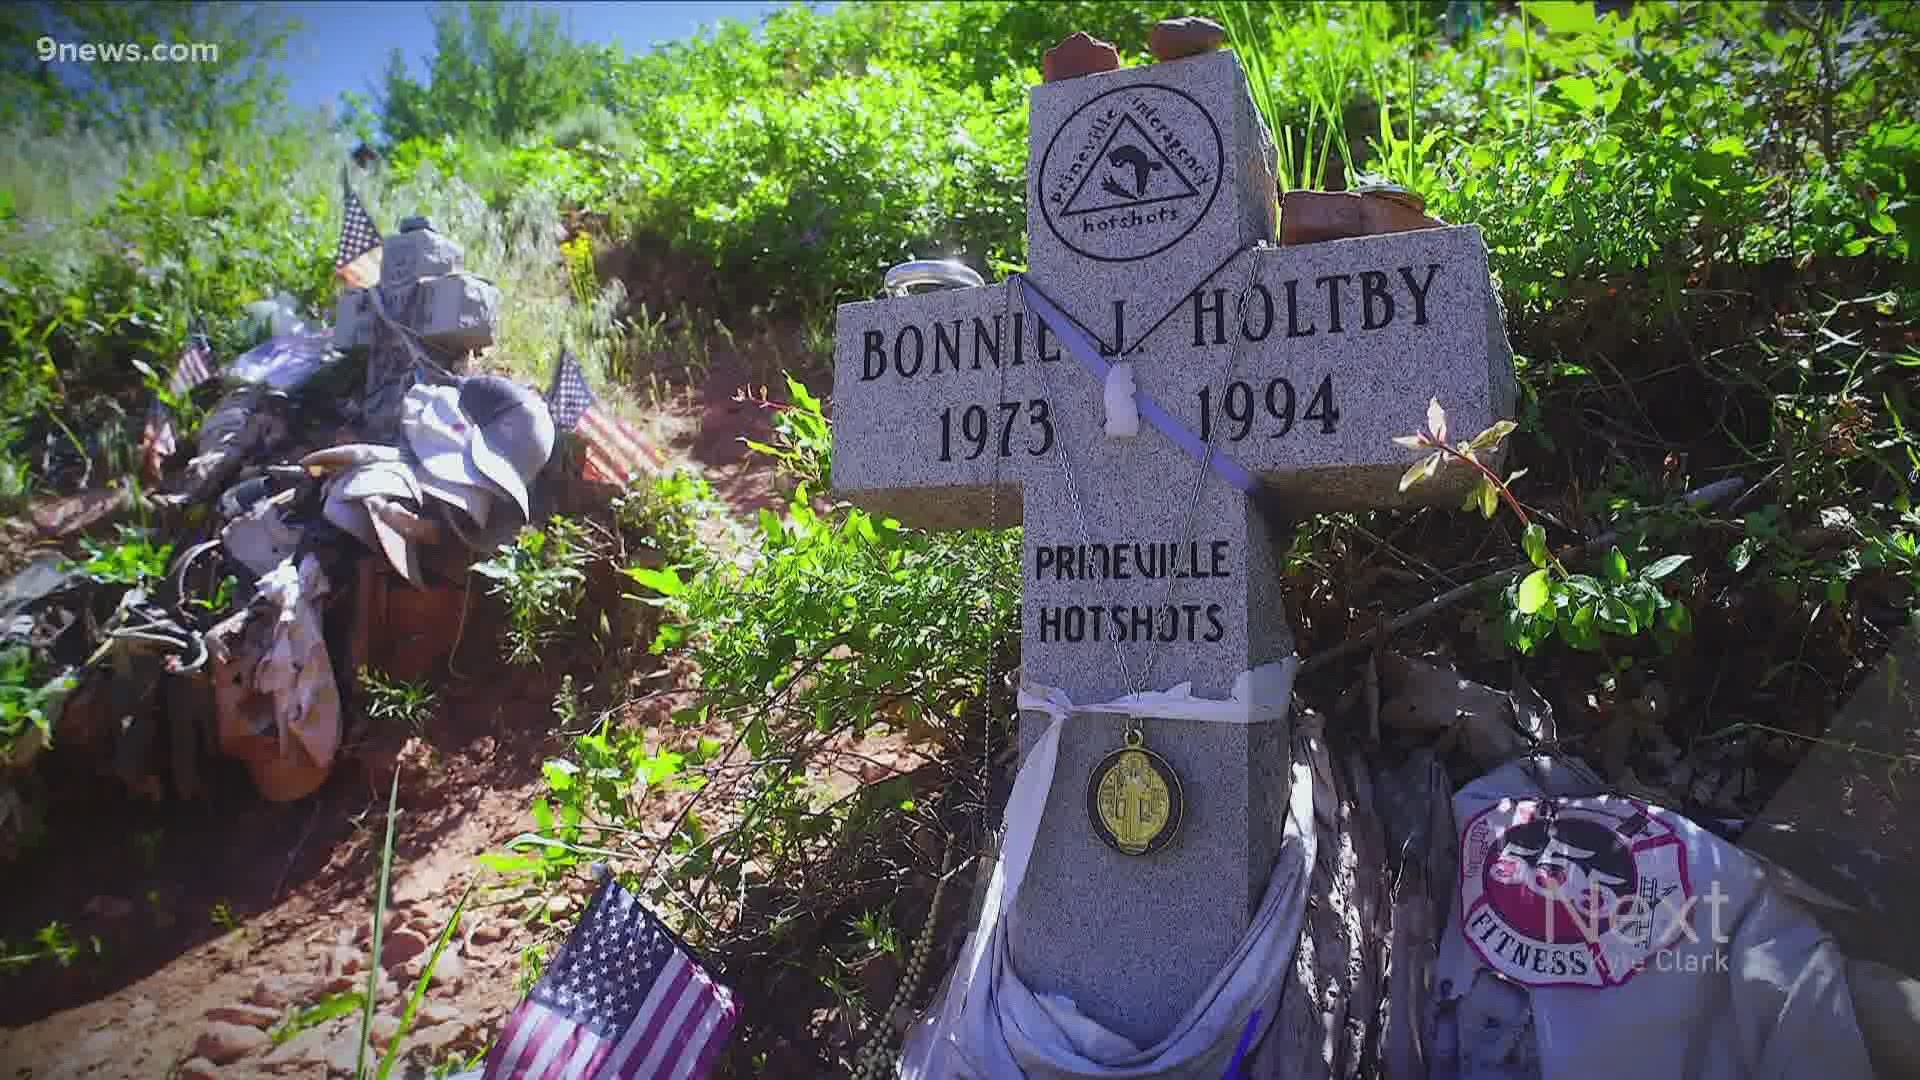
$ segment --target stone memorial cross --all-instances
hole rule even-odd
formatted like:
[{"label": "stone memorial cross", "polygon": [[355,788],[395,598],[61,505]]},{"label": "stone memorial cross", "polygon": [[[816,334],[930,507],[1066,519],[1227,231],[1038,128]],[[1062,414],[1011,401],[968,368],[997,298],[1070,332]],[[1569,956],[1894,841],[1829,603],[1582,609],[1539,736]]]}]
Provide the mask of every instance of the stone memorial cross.
[{"label": "stone memorial cross", "polygon": [[[1029,269],[1023,281],[842,305],[836,328],[834,484],[846,499],[916,527],[1023,526],[1023,680],[1064,691],[1078,707],[1189,683],[1196,697],[1227,698],[1239,674],[1292,654],[1275,541],[1255,501],[1297,512],[1461,498],[1466,469],[1401,495],[1397,479],[1416,456],[1390,440],[1421,428],[1429,398],[1439,397],[1459,430],[1474,432],[1511,412],[1515,389],[1480,232],[1461,226],[1276,249],[1275,149],[1235,56],[1219,51],[1032,88],[1028,200]],[[1009,951],[1022,979],[1036,991],[1064,994],[1096,1021],[1146,1047],[1166,1034],[1231,955],[1258,906],[1283,838],[1290,760],[1287,724],[1144,720],[1144,742],[1178,774],[1185,813],[1145,854],[1126,854],[1097,827],[1086,785],[1132,722],[1092,708],[1069,717],[1027,878],[1009,916]],[[1022,747],[1031,749],[1047,718],[1023,714]],[[1095,346],[1075,355],[1074,323]]]}]

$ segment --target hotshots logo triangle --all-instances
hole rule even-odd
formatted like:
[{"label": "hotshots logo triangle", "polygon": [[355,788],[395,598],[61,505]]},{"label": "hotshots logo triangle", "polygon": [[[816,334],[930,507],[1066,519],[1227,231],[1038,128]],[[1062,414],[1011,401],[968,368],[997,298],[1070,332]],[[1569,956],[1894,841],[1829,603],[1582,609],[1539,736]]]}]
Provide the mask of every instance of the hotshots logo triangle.
[{"label": "hotshots logo triangle", "polygon": [[1131,116],[1122,116],[1097,154],[1098,166],[1088,171],[1060,214],[1064,218],[1154,204],[1180,199],[1199,198],[1200,192],[1167,155],[1160,151]]},{"label": "hotshots logo triangle", "polygon": [[1083,256],[1103,262],[1127,262],[1154,256],[1174,246],[1205,219],[1221,187],[1225,152],[1215,119],[1183,91],[1157,84],[1137,84],[1106,91],[1079,105],[1047,137],[1032,191],[1047,226],[1066,247]]}]

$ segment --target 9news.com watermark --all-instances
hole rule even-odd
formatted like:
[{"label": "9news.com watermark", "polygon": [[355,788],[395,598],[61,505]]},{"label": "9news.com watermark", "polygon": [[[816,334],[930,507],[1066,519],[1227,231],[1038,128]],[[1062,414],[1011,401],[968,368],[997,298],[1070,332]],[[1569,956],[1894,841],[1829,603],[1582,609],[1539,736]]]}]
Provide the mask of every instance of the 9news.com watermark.
[{"label": "9news.com watermark", "polygon": [[217,63],[220,58],[220,44],[216,42],[178,42],[149,44],[138,42],[81,42],[61,41],[45,34],[35,40],[36,59],[44,63],[149,63],[164,64]]}]

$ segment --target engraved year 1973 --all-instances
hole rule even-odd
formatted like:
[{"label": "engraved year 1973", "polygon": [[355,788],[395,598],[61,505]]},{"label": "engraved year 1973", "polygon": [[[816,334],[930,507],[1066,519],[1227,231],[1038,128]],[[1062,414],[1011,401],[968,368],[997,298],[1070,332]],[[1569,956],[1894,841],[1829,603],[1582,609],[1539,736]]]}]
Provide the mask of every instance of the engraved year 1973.
[{"label": "engraved year 1973", "polygon": [[[1037,398],[1024,402],[998,402],[998,452],[1001,457],[1013,456],[1015,429],[1024,429],[1024,450],[1032,456],[1044,455],[1053,447],[1055,439],[1049,404],[1046,400]],[[993,417],[986,405],[974,404],[958,409],[949,406],[940,413],[940,462],[954,461],[957,448],[967,461],[979,458],[993,441]],[[1018,423],[1024,411],[1026,424]],[[956,448],[956,435],[960,446]]]}]

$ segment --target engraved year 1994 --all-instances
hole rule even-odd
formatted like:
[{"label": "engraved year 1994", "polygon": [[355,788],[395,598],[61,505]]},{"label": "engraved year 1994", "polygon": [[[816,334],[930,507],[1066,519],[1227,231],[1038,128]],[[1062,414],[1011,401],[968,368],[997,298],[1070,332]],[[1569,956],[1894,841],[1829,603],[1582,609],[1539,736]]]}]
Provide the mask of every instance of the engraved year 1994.
[{"label": "engraved year 1994", "polygon": [[[1329,374],[1306,401],[1304,411],[1300,411],[1299,393],[1289,378],[1277,377],[1269,381],[1258,397],[1264,408],[1264,427],[1270,438],[1283,438],[1295,429],[1296,419],[1320,424],[1319,433],[1331,435],[1335,433],[1340,414],[1334,402],[1332,382]],[[1246,440],[1256,427],[1256,389],[1253,384],[1236,380],[1227,385],[1217,406],[1225,421],[1222,427],[1229,442]],[[1198,391],[1200,410],[1200,440],[1210,443],[1215,427],[1215,403],[1212,388],[1203,386]]]}]

